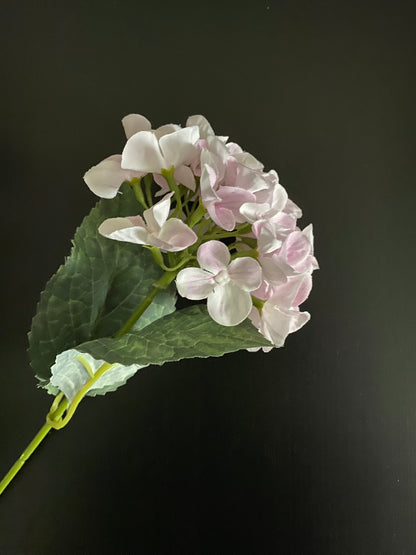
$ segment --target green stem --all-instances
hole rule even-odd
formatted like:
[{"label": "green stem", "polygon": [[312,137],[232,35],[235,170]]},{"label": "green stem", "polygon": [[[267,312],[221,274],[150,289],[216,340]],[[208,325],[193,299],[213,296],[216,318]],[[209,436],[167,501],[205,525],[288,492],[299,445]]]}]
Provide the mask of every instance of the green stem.
[{"label": "green stem", "polygon": [[[0,483],[0,495],[1,495],[19,471],[48,434],[53,427],[53,422],[60,419],[68,406],[68,402],[66,398],[63,399],[54,412],[50,413],[46,422],[38,432],[14,464],[6,474]],[[51,410],[56,404],[54,400]]]},{"label": "green stem", "polygon": [[153,201],[151,191],[153,180],[152,174],[147,174],[144,178],[145,189],[145,193],[147,202],[147,204],[150,208],[153,204]]},{"label": "green stem", "polygon": [[141,178],[133,178],[130,183],[135,195],[138,202],[142,205],[144,209],[148,209],[149,207],[146,202],[141,185]]},{"label": "green stem", "polygon": [[265,301],[258,298],[252,295],[251,295],[253,306],[257,308],[258,309],[260,314],[261,314],[263,306],[265,302]]},{"label": "green stem", "polygon": [[[68,424],[75,412],[79,404],[90,388],[102,375],[110,369],[113,365],[109,363],[105,363],[93,374],[89,371],[90,378],[79,391],[73,400],[70,404],[67,398],[61,393],[57,395],[53,402],[49,412],[46,418],[46,422],[41,428],[18,459],[0,482],[0,496],[29,458],[52,429],[60,429]],[[164,273],[158,281],[154,283],[154,289],[146,297],[132,315],[115,335],[116,338],[128,333],[138,319],[145,311],[149,306],[155,297],[161,290],[166,289],[176,276],[178,271],[170,271]],[[80,354],[79,360],[85,366],[88,372],[88,365]]]},{"label": "green stem", "polygon": [[174,212],[174,216],[176,217],[181,215],[183,210],[182,205],[181,192],[180,194],[179,188],[174,177],[174,166],[170,170],[162,169],[161,174],[166,180],[168,184],[170,189],[174,192],[174,196],[176,201],[176,207]]},{"label": "green stem", "polygon": [[199,223],[202,218],[206,212],[206,210],[202,203],[201,201],[193,212],[191,210],[191,213],[187,223],[189,227],[193,228],[197,223]]},{"label": "green stem", "polygon": [[145,311],[150,305],[153,300],[158,293],[159,292],[167,287],[173,280],[176,276],[177,272],[173,271],[166,271],[162,276],[154,285],[154,289],[149,294],[142,302],[136,310],[125,323],[122,327],[114,336],[116,338],[120,337],[128,332],[133,326],[139,318]]}]

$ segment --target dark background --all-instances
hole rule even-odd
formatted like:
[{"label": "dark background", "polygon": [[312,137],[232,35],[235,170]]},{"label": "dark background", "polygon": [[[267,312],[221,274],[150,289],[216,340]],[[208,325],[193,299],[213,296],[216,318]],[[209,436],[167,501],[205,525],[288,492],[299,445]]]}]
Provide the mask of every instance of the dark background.
[{"label": "dark background", "polygon": [[322,2],[318,1],[158,2],[88,0],[83,2],[3,2],[1,38],[5,53],[1,105],[3,110],[1,204],[1,237],[2,347],[0,365],[0,472],[4,473],[42,424],[52,398],[37,388],[26,357],[26,335],[42,287],[68,253],[74,229],[96,201],[82,181],[83,172],[108,155],[120,152],[125,141],[119,119],[132,111],[146,115],[157,126],[167,122],[182,122],[191,114],[204,113],[218,134],[229,135],[271,168],[276,168],[290,195],[304,210],[303,227],[313,221],[320,271],[315,273],[315,287],[305,307],[313,315],[310,324],[287,340],[286,346],[267,355],[241,352],[220,359],[192,360],[142,370],[122,389],[103,398],[85,400],[68,427],[51,435],[0,500],[0,554],[7,555],[156,554],[411,555],[416,553],[416,491],[415,252],[414,15],[411,2]]}]

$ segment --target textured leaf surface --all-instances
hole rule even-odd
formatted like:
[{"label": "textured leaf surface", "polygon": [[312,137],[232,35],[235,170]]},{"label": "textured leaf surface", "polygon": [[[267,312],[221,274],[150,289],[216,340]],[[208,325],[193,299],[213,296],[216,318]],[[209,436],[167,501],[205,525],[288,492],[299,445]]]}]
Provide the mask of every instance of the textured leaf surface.
[{"label": "textured leaf surface", "polygon": [[[36,376],[44,383],[49,379],[56,356],[63,351],[95,338],[111,336],[120,328],[152,288],[152,284],[159,278],[162,272],[155,264],[149,252],[141,246],[110,240],[99,235],[97,229],[101,222],[110,217],[136,215],[139,211],[138,204],[129,186],[125,184],[116,198],[108,200],[101,199],[84,220],[75,235],[71,254],[48,283],[40,299],[29,336],[29,354]],[[173,311],[176,297],[173,287],[160,293],[142,317],[136,330]]]},{"label": "textured leaf surface", "polygon": [[151,324],[139,332],[127,334],[117,339],[109,338],[104,338],[85,343],[79,346],[78,350],[89,354],[96,359],[104,360],[110,363],[120,363],[124,365],[138,364],[143,366],[181,360],[185,358],[219,356],[242,349],[260,347],[270,347],[271,345],[256,329],[248,319],[238,326],[224,327],[214,322],[208,314],[205,305],[196,305],[170,314]]}]

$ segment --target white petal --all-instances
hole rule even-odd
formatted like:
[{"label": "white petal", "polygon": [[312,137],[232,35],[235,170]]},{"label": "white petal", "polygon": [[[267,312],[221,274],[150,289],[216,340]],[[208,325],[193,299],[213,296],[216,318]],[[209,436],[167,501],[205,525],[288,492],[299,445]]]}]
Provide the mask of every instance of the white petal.
[{"label": "white petal", "polygon": [[99,233],[106,237],[116,240],[140,244],[150,244],[151,237],[145,228],[143,220],[141,220],[140,216],[134,217],[134,224],[130,218],[111,218],[104,221],[98,228]]},{"label": "white petal", "polygon": [[151,233],[158,233],[161,228],[168,218],[170,209],[171,202],[170,200],[174,192],[170,192],[161,199],[158,203],[154,204],[151,208],[144,211],[143,214],[145,220],[147,224],[148,228]]},{"label": "white petal", "polygon": [[237,284],[242,289],[246,291],[252,291],[256,289],[260,286],[262,279],[262,273],[261,268],[258,262],[252,258],[248,257],[242,257],[236,259],[231,262],[228,268],[228,273],[231,280]]},{"label": "white petal", "polygon": [[174,177],[177,183],[181,184],[193,191],[195,191],[196,186],[195,177],[191,169],[188,166],[182,165],[174,169]]},{"label": "white petal", "polygon": [[140,131],[151,131],[151,124],[148,119],[141,115],[137,114],[129,114],[122,119],[122,124],[127,138],[128,140],[131,136]]},{"label": "white petal", "polygon": [[130,172],[126,170],[121,169],[120,162],[106,159],[89,169],[84,176],[84,181],[93,193],[102,198],[115,198],[119,188],[123,182],[129,180],[130,176]]},{"label": "white petal", "polygon": [[160,146],[164,159],[164,168],[169,170],[172,166],[176,167],[181,165],[190,163],[197,153],[198,149],[196,144],[199,139],[199,129],[196,125],[192,127],[187,127],[161,137],[159,141]]},{"label": "white petal", "polygon": [[173,252],[182,250],[195,243],[198,238],[194,231],[181,220],[177,218],[170,218],[163,226],[160,232],[156,237],[170,247],[163,249]]},{"label": "white petal", "polygon": [[313,234],[313,226],[314,225],[310,224],[308,226],[303,229],[302,233],[306,236],[309,241],[311,245],[311,254],[313,254],[314,237]]},{"label": "white petal", "polygon": [[204,139],[211,135],[215,134],[211,126],[208,121],[204,116],[200,115],[193,115],[188,118],[186,122],[187,127],[195,126],[195,125],[199,127],[200,133],[200,138]]},{"label": "white petal", "polygon": [[234,154],[234,158],[238,161],[243,164],[247,167],[251,169],[258,170],[262,170],[264,166],[262,163],[257,160],[254,156],[247,152],[241,152],[243,153],[238,153]]},{"label": "white petal", "polygon": [[254,223],[252,227],[252,231],[258,240],[258,251],[263,254],[271,253],[275,251],[281,247],[282,243],[276,236],[276,231],[271,223],[259,220],[259,221]]},{"label": "white petal", "polygon": [[212,293],[208,294],[207,306],[210,316],[218,323],[225,326],[233,326],[242,322],[250,313],[252,306],[252,301],[250,293],[242,290],[231,282],[221,285],[217,285]]},{"label": "white petal", "polygon": [[165,124],[154,130],[155,136],[159,139],[165,135],[172,133],[181,129],[180,125],[174,124]]},{"label": "white petal", "polygon": [[129,138],[124,148],[122,155],[122,161],[121,166],[125,169],[130,169],[147,173],[160,173],[165,166],[165,162],[162,156],[156,136],[150,131],[140,131]]},{"label": "white petal", "polygon": [[262,218],[265,213],[270,209],[270,205],[267,203],[254,203],[248,202],[243,204],[240,208],[240,212],[248,222],[253,223],[258,220]]},{"label": "white petal", "polygon": [[262,331],[266,338],[279,347],[283,345],[288,334],[296,331],[302,327],[310,318],[310,314],[306,312],[300,312],[296,310],[290,310],[280,309],[272,306],[266,301],[262,311],[262,316],[264,327]]},{"label": "white petal", "polygon": [[230,254],[227,246],[223,243],[217,240],[211,240],[202,244],[199,248],[197,254],[198,263],[203,269],[215,274],[226,268],[228,266],[230,259]]},{"label": "white petal", "polygon": [[177,290],[181,296],[193,300],[200,300],[206,298],[212,291],[215,284],[212,274],[209,273],[199,268],[185,268],[179,272],[176,281]]}]

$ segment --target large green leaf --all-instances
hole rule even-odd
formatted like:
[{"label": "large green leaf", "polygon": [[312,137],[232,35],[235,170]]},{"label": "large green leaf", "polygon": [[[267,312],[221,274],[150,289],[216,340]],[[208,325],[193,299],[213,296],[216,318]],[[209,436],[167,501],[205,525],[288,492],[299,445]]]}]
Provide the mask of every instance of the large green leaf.
[{"label": "large green leaf", "polygon": [[[110,200],[100,200],[83,222],[75,234],[71,254],[50,280],[41,296],[29,335],[29,354],[36,376],[45,384],[50,378],[51,368],[58,354],[92,339],[111,336],[119,329],[150,291],[154,282],[159,278],[162,272],[155,264],[149,252],[141,246],[110,240],[99,235],[97,229],[101,222],[110,217],[136,215],[140,210],[131,188],[126,183],[115,198]],[[159,293],[134,329],[136,330],[173,311],[176,297],[173,286],[169,290]]]},{"label": "large green leaf", "polygon": [[248,320],[237,326],[227,328],[216,323],[209,316],[205,305],[199,305],[179,310],[156,321],[146,327],[139,332],[129,333],[119,338],[102,338],[79,345],[77,349],[82,352],[87,353],[97,360],[104,360],[110,363],[118,363],[128,366],[134,364],[145,366],[151,364],[161,364],[186,358],[218,356],[241,349],[272,346],[256,329]]}]

